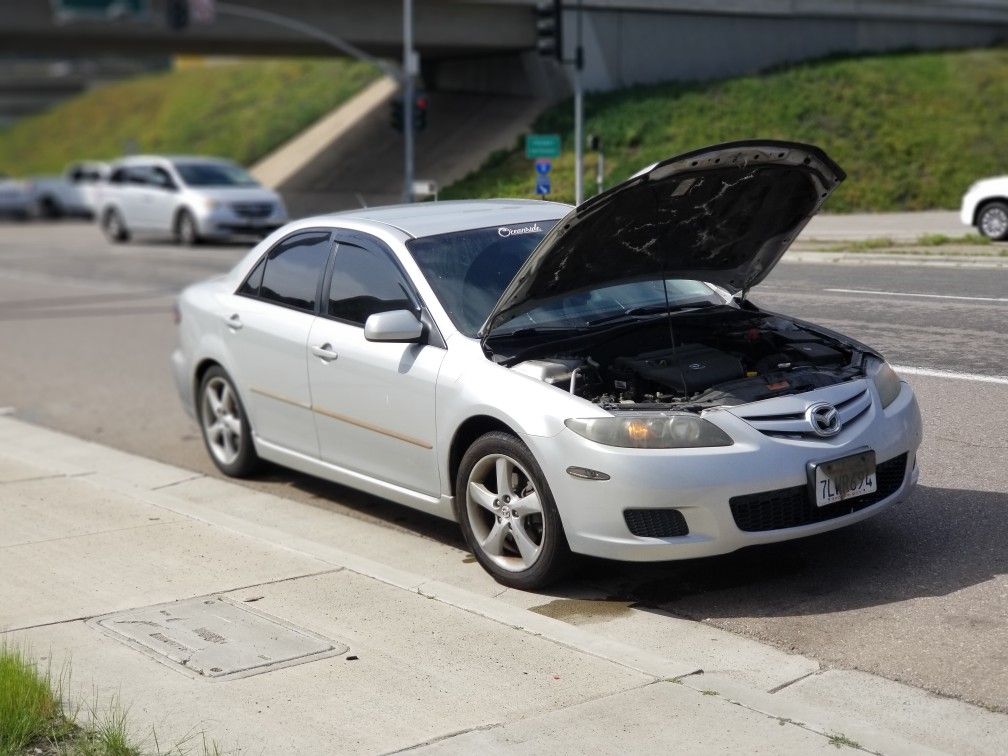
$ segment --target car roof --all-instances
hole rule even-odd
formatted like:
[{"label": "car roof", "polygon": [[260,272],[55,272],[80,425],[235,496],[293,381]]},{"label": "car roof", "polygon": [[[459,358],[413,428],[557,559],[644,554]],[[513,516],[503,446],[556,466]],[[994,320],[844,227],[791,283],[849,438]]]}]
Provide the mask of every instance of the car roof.
[{"label": "car roof", "polygon": [[345,221],[381,224],[398,230],[412,237],[422,237],[473,229],[556,220],[566,215],[574,207],[561,203],[532,200],[510,199],[468,200],[440,201],[366,208],[329,214],[305,220],[318,225],[337,225]]},{"label": "car roof", "polygon": [[212,156],[190,155],[165,155],[145,154],[143,155],[132,155],[123,157],[116,161],[116,165],[129,165],[139,163],[146,163],[162,161],[177,163],[189,163],[193,162],[210,163],[229,163],[234,162],[224,158]]}]

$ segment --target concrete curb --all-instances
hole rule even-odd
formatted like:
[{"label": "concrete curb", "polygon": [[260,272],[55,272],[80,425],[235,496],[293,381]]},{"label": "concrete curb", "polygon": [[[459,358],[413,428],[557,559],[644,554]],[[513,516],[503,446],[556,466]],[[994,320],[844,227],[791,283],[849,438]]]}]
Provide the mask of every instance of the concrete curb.
[{"label": "concrete curb", "polygon": [[251,174],[264,185],[274,188],[279,187],[300,171],[351,129],[362,119],[367,117],[376,109],[383,106],[396,91],[398,86],[394,80],[388,77],[382,77],[308,128],[256,163],[250,170]]},{"label": "concrete curb", "polygon": [[[935,742],[953,741],[964,746],[952,750],[982,752],[976,748],[978,727],[986,734],[1005,730],[1006,718],[963,703],[940,698],[911,687],[883,680],[913,707],[916,700],[924,712],[937,701],[954,721],[921,724],[925,732],[911,739],[892,732],[883,710],[873,721],[856,712],[857,689],[843,691],[851,705],[842,707],[794,693],[808,674],[766,693],[721,674],[705,674],[687,659],[670,658],[594,634],[590,630],[371,559],[310,538],[299,537],[280,528],[258,523],[222,511],[222,498],[248,496],[250,492],[240,485],[204,476],[42,428],[8,417],[0,417],[0,455],[37,468],[43,459],[46,468],[107,491],[112,491],[189,518],[329,564],[530,634],[660,680],[678,682],[700,694],[711,695],[712,691],[741,707],[829,738],[838,733],[855,739],[866,751],[910,754],[931,753]],[[267,494],[255,494],[291,515],[304,505]],[[791,690],[791,695],[779,696],[779,690]],[[739,638],[739,644],[753,642]]]},{"label": "concrete curb", "polygon": [[868,265],[911,266],[978,269],[1001,269],[1008,268],[1008,257],[1003,257],[972,255],[945,255],[892,254],[876,253],[811,251],[794,250],[786,252],[782,262],[851,265]]}]

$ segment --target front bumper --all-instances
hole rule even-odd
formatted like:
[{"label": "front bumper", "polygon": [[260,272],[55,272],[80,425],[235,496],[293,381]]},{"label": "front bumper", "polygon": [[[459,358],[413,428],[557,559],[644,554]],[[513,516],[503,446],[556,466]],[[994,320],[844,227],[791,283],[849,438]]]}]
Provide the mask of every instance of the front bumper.
[{"label": "front bumper", "polygon": [[201,235],[206,238],[228,238],[238,236],[263,236],[267,235],[288,222],[287,215],[280,208],[275,209],[270,215],[262,217],[247,217],[238,214],[225,205],[208,212],[197,212],[196,219]]},{"label": "front bumper", "polygon": [[[548,480],[573,552],[625,561],[659,561],[702,557],[732,552],[746,546],[776,542],[821,533],[861,521],[906,498],[917,481],[916,453],[923,435],[917,400],[906,382],[896,400],[883,411],[873,390],[871,409],[830,439],[791,439],[767,436],[726,410],[715,410],[704,415],[731,435],[735,442],[731,447],[675,450],[648,450],[608,447],[587,440],[567,429],[552,437],[533,437],[528,440]],[[805,485],[807,464],[839,458],[866,447],[875,451],[878,464],[907,454],[902,482],[890,495],[855,512],[804,525],[770,530],[744,531],[737,524],[730,505],[731,498]],[[626,509],[671,509],[679,510],[689,528],[688,535],[659,538],[632,535],[623,514]],[[565,472],[571,464],[610,474],[610,480],[597,481],[575,478]]]},{"label": "front bumper", "polygon": [[196,419],[195,402],[189,368],[182,348],[176,348],[170,356],[171,370],[179,396],[184,408],[190,416]]}]

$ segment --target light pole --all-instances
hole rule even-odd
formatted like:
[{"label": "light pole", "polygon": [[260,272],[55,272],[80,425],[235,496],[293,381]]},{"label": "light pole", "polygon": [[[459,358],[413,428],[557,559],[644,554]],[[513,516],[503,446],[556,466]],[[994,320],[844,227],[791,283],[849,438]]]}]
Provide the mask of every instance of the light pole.
[{"label": "light pole", "polygon": [[582,0],[578,0],[577,4],[576,35],[576,44],[573,75],[574,83],[574,130],[575,152],[575,205],[580,205],[584,199],[583,180],[583,90],[582,77],[583,59],[582,34]]},{"label": "light pole", "polygon": [[403,103],[404,161],[404,174],[403,201],[410,204],[413,200],[414,160],[414,143],[415,71],[416,63],[413,47],[413,0],[403,0],[403,50],[402,73]]}]

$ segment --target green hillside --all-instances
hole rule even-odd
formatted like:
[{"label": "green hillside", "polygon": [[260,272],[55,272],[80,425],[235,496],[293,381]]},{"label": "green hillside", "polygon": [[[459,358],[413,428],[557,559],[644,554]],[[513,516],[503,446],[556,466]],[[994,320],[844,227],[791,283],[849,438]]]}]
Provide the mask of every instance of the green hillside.
[{"label": "green hillside", "polygon": [[[820,145],[848,172],[848,179],[825,206],[832,211],[956,208],[963,192],[976,178],[1008,171],[1008,49],[987,49],[961,52],[912,53],[820,61],[763,74],[697,85],[675,84],[637,88],[586,97],[586,132],[602,135],[606,149],[606,186],[612,185],[657,160],[717,142],[758,137],[802,141]],[[492,156],[480,170],[445,190],[441,197],[530,197],[534,189],[533,167],[518,147]],[[533,127],[536,132],[560,132],[564,138],[564,155],[554,162],[552,198],[567,201],[573,198],[572,109],[569,101],[547,111]],[[585,159],[586,195],[594,194],[594,155]]]},{"label": "green hillside", "polygon": [[0,131],[0,173],[20,175],[60,171],[66,163],[81,159],[105,159],[120,156],[127,149],[145,152],[213,154],[228,157],[246,165],[263,156],[351,96],[379,75],[370,65],[345,60],[287,59],[248,61],[179,70],[140,77],[97,88],[58,105],[43,114],[23,119]]}]

